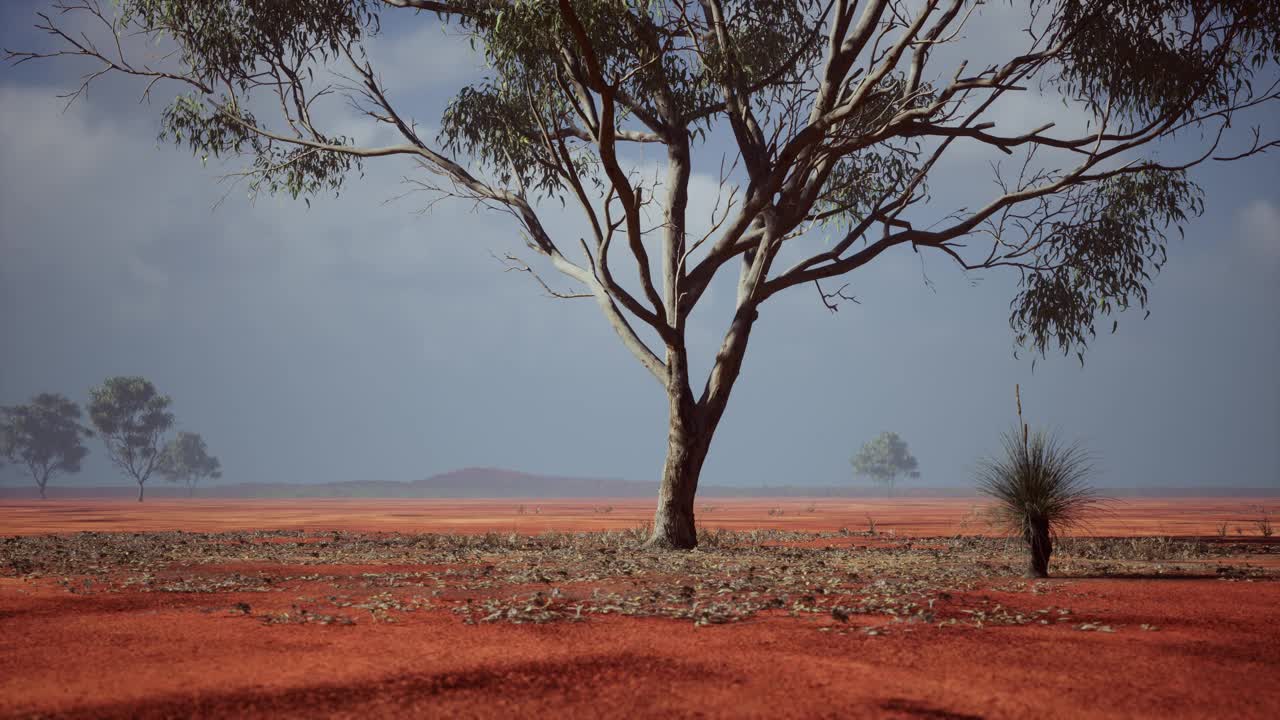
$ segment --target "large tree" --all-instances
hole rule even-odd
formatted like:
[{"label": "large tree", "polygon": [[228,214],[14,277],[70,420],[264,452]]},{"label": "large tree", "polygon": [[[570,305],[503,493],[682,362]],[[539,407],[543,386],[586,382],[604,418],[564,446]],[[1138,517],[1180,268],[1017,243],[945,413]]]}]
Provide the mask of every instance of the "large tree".
[{"label": "large tree", "polygon": [[885,486],[888,494],[892,495],[898,477],[919,477],[919,465],[917,459],[910,453],[907,443],[895,432],[885,431],[865,443],[856,455],[852,457],[850,462],[855,473],[859,475],[869,477],[875,482]]},{"label": "large tree", "polygon": [[169,441],[163,448],[155,471],[170,482],[182,482],[187,486],[189,496],[194,495],[196,485],[201,479],[221,477],[221,463],[216,457],[209,455],[206,443],[198,433],[186,432],[179,432],[176,437]]},{"label": "large tree", "polygon": [[100,386],[91,389],[88,409],[91,421],[103,440],[111,461],[136,482],[139,488],[138,501],[143,502],[145,483],[157,468],[161,459],[160,450],[164,434],[174,425],[175,417],[168,409],[172,402],[170,397],[160,394],[152,383],[143,377],[110,377]]},{"label": "large tree", "polygon": [[[64,0],[40,21],[55,43],[46,51],[10,53],[14,61],[76,55],[93,68],[72,98],[106,73],[137,76],[146,95],[178,90],[161,115],[161,136],[202,156],[242,155],[250,189],[307,197],[336,190],[367,161],[394,156],[416,162],[419,186],[508,214],[534,257],[507,259],[556,297],[591,299],[669,401],[668,445],[651,544],[683,548],[695,546],[694,497],[713,436],[722,419],[762,305],[781,292],[810,285],[829,308],[847,295],[832,283],[895,251],[934,254],[968,271],[1007,267],[1021,278],[1009,318],[1017,341],[1037,353],[1082,351],[1101,317],[1146,302],[1150,278],[1164,263],[1166,234],[1200,211],[1200,193],[1187,171],[1209,160],[1237,160],[1275,145],[1262,133],[1241,140],[1222,131],[1280,99],[1272,82],[1280,49],[1280,4],[1267,0],[1032,0],[1021,24],[995,42],[964,42],[992,25],[979,3],[949,0],[124,0],[108,15],[92,0]],[[366,48],[391,23],[432,22],[432,17],[468,37],[490,66],[486,79],[462,89],[444,112],[437,138],[422,135],[412,111],[388,92]],[[735,303],[705,379],[691,376],[688,322],[715,278],[736,274]],[[994,169],[994,185],[986,200],[960,208],[926,204],[930,174],[945,162],[972,163],[972,175]],[[1034,89],[1086,122],[1023,128],[996,125],[1003,101]],[[388,128],[399,138],[388,145],[359,146],[339,128],[352,127],[342,97],[370,127]],[[721,195],[715,205],[690,207],[690,178],[695,169],[721,172]],[[544,220],[555,204],[580,208],[581,232],[555,233]],[[1017,157],[1013,167],[993,166],[968,146]],[[162,55],[135,53],[134,35],[175,51]],[[64,23],[76,15],[101,22],[102,37]],[[641,145],[662,159],[659,172],[642,172]],[[546,278],[546,269],[558,271],[569,288]]]},{"label": "large tree", "polygon": [[75,473],[80,471],[82,461],[89,451],[82,443],[83,439],[92,436],[92,432],[80,423],[81,410],[78,405],[61,394],[41,393],[32,398],[30,403],[0,408],[0,454],[9,461],[26,467],[37,485],[41,499],[46,498],[46,485],[56,473]]}]

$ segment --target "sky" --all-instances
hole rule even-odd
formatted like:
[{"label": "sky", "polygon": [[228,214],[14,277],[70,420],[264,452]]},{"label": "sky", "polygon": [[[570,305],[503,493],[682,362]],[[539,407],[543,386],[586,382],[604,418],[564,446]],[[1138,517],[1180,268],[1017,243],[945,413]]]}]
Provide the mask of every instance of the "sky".
[{"label": "sky", "polygon": [[[74,88],[88,66],[73,59],[0,67],[0,404],[17,404],[40,392],[60,392],[84,404],[90,387],[113,375],[143,375],[172,397],[179,429],[200,432],[224,466],[223,482],[319,482],[416,479],[467,466],[495,466],[549,474],[657,480],[663,463],[667,411],[662,390],[620,344],[593,303],[547,298],[526,274],[505,272],[493,256],[524,248],[512,222],[457,201],[431,205],[402,182],[416,168],[398,160],[372,162],[336,199],[249,198],[223,177],[237,165],[201,162],[156,140],[160,110],[176,89],[158,87],[152,104],[139,103],[139,83],[106,78],[69,108],[55,96]],[[921,486],[963,486],[1014,419],[1013,387],[1021,386],[1026,419],[1080,440],[1095,454],[1098,484],[1121,487],[1280,486],[1280,165],[1275,156],[1201,168],[1193,177],[1205,190],[1206,213],[1169,241],[1169,263],[1152,286],[1149,318],[1126,312],[1115,335],[1099,333],[1082,366],[1074,357],[1016,358],[1007,312],[1017,278],[1004,272],[965,274],[943,257],[895,251],[843,279],[859,300],[831,313],[808,285],[773,298],[762,309],[742,373],[705,468],[703,483],[750,485],[859,485],[848,457],[882,429],[901,433],[920,462]],[[430,17],[402,14],[387,36],[369,46],[388,87],[428,129],[456,90],[484,72],[481,62],[458,37],[446,36]],[[992,189],[986,155],[972,150],[940,169],[928,211],[940,215]],[[717,285],[690,327],[694,373],[705,373],[732,303],[732,280]],[[50,41],[30,26],[40,2],[6,2],[0,10],[0,47],[47,50]],[[998,108],[1000,127],[1034,128],[1046,117],[1071,125],[1060,105],[1031,91]],[[973,25],[956,52],[998,52],[1017,24],[999,7]],[[691,213],[705,218],[714,202],[719,148],[712,142],[692,179]],[[83,472],[58,484],[124,483],[93,439]],[[334,125],[368,141],[380,139],[339,110]],[[572,233],[571,222],[547,208],[552,229]],[[0,471],[5,485],[28,482],[11,468]],[[627,160],[644,169],[658,158],[632,155]]]}]

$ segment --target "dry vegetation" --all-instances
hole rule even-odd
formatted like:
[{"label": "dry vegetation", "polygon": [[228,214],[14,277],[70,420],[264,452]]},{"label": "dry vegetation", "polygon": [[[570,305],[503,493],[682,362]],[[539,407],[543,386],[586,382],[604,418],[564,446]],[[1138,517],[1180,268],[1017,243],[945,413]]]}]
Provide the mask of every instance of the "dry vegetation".
[{"label": "dry vegetation", "polygon": [[[209,609],[270,623],[312,623],[332,625],[396,621],[405,614],[429,610],[453,612],[465,623],[515,623],[578,622],[606,614],[670,618],[702,625],[734,622],[767,613],[819,620],[818,630],[878,634],[920,623],[973,626],[1070,623],[1079,630],[1114,630],[1106,618],[1080,618],[1052,593],[1063,584],[1015,580],[1024,550],[1016,541],[981,537],[907,538],[844,530],[832,533],[703,530],[699,550],[677,554],[637,550],[648,529],[615,532],[465,535],[279,531],[217,533],[87,533],[7,538],[0,542],[0,575],[53,578],[72,594],[132,592],[229,594],[278,593],[265,611],[238,597]],[[1150,538],[1067,538],[1059,547],[1054,570],[1059,578],[1189,576],[1251,581],[1276,574],[1249,564],[1245,555],[1277,551],[1273,545]],[[974,591],[1028,593],[1017,610],[978,598]]]}]

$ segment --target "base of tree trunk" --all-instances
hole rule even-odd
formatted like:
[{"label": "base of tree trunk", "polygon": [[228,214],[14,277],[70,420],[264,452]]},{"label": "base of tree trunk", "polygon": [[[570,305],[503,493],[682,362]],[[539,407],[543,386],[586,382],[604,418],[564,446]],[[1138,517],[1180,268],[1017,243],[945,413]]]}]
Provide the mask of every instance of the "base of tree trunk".
[{"label": "base of tree trunk", "polygon": [[1029,529],[1025,538],[1028,545],[1028,567],[1023,577],[1030,578],[1049,578],[1048,568],[1052,550],[1052,540],[1049,530],[1048,523],[1033,523]]},{"label": "base of tree trunk", "polygon": [[661,550],[691,550],[697,547],[696,530],[685,533],[659,533],[655,531],[644,544],[645,548]]},{"label": "base of tree trunk", "polygon": [[697,546],[697,534],[691,498],[688,502],[660,502],[655,517],[653,530],[645,544],[646,548],[669,550],[691,550]]}]

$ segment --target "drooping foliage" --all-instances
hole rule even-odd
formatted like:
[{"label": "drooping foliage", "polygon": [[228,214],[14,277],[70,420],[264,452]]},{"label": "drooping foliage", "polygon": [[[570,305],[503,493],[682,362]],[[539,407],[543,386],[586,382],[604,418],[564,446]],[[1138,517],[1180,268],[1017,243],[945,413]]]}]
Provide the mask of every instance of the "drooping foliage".
[{"label": "drooping foliage", "polygon": [[1043,355],[1050,349],[1077,350],[1083,363],[1083,350],[1096,335],[1096,319],[1135,306],[1146,309],[1150,284],[1167,260],[1166,231],[1169,226],[1180,227],[1203,208],[1200,189],[1188,180],[1185,173],[1169,171],[1117,175],[1096,184],[1074,188],[1063,194],[1062,202],[1071,209],[1047,218],[1039,231],[1047,236],[1035,252],[1031,270],[1023,273],[1018,294],[1012,302],[1011,324],[1019,344]]},{"label": "drooping foliage", "polygon": [[119,23],[176,43],[183,72],[177,75],[190,91],[179,95],[162,113],[160,139],[187,148],[203,159],[234,155],[249,155],[255,171],[250,188],[297,197],[339,190],[347,172],[359,166],[359,159],[348,154],[286,142],[256,130],[283,133],[284,137],[300,136],[322,145],[349,146],[351,137],[321,133],[310,120],[307,100],[300,100],[275,127],[254,115],[243,100],[268,87],[315,81],[315,72],[357,50],[364,37],[379,32],[377,9],[381,4],[370,0],[215,0],[188,2],[181,0],[121,0],[119,10]]},{"label": "drooping foliage", "polygon": [[1280,4],[1270,0],[1064,0],[1058,10],[1063,47],[1058,84],[1069,95],[1086,101],[1097,108],[1109,107],[1142,123],[1182,121],[1195,113],[1226,105],[1242,91],[1248,91],[1256,72],[1280,59]]}]

